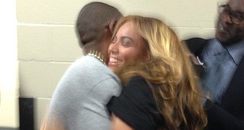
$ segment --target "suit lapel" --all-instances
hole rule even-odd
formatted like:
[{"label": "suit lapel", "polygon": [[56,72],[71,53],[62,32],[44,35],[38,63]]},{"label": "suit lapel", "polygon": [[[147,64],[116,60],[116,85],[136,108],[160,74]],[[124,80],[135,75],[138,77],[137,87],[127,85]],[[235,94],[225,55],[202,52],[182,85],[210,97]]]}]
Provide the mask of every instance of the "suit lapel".
[{"label": "suit lapel", "polygon": [[224,95],[223,95],[221,107],[222,106],[227,109],[226,110],[235,112],[235,106],[242,104],[243,104],[244,96],[244,56],[243,56],[241,61],[238,66],[233,76],[229,86]]},{"label": "suit lapel", "polygon": [[209,38],[208,40],[200,38],[191,38],[193,39],[185,40],[186,45],[190,51],[191,52],[196,56],[199,56],[201,53],[203,49],[204,45],[206,45],[207,42],[208,44]]}]

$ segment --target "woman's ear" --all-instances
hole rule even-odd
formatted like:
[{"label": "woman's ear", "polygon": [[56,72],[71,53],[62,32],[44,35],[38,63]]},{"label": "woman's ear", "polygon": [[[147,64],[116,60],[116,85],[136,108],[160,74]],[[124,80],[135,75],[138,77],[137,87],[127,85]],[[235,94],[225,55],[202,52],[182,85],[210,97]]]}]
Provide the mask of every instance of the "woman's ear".
[{"label": "woman's ear", "polygon": [[151,54],[148,50],[146,56],[146,61],[150,61],[151,59]]}]

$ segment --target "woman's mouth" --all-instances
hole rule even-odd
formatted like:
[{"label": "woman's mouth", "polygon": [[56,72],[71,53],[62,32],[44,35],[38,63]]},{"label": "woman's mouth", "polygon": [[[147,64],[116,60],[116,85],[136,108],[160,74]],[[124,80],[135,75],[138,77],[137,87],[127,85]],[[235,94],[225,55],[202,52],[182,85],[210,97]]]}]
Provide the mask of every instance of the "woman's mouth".
[{"label": "woman's mouth", "polygon": [[113,57],[109,57],[109,60],[108,65],[111,66],[117,66],[121,64],[122,62],[119,58]]}]

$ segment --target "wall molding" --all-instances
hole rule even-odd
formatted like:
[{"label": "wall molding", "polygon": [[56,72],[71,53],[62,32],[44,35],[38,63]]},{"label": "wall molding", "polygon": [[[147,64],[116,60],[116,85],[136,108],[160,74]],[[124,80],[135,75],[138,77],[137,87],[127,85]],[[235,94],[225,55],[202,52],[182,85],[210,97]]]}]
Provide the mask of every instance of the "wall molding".
[{"label": "wall molding", "polygon": [[0,127],[0,130],[19,130],[19,128],[12,128]]}]

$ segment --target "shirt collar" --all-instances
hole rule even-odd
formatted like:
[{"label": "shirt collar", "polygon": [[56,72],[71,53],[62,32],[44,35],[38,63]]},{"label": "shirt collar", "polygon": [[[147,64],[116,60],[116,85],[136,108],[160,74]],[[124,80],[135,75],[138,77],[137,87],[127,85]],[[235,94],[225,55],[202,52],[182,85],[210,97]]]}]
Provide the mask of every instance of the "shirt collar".
[{"label": "shirt collar", "polygon": [[244,55],[244,40],[241,41],[235,44],[232,44],[228,46],[224,47],[221,44],[217,39],[214,39],[210,40],[210,41],[208,45],[208,49],[210,49],[213,56],[214,52],[215,53],[219,51],[219,49],[224,48],[226,48],[232,58],[235,63],[235,64],[239,64],[239,63]]},{"label": "shirt collar", "polygon": [[215,55],[223,51],[224,50],[226,49],[221,45],[221,43],[216,40],[218,39],[213,39],[209,41],[211,42],[208,43],[207,50],[209,51],[210,55],[214,56]]}]

